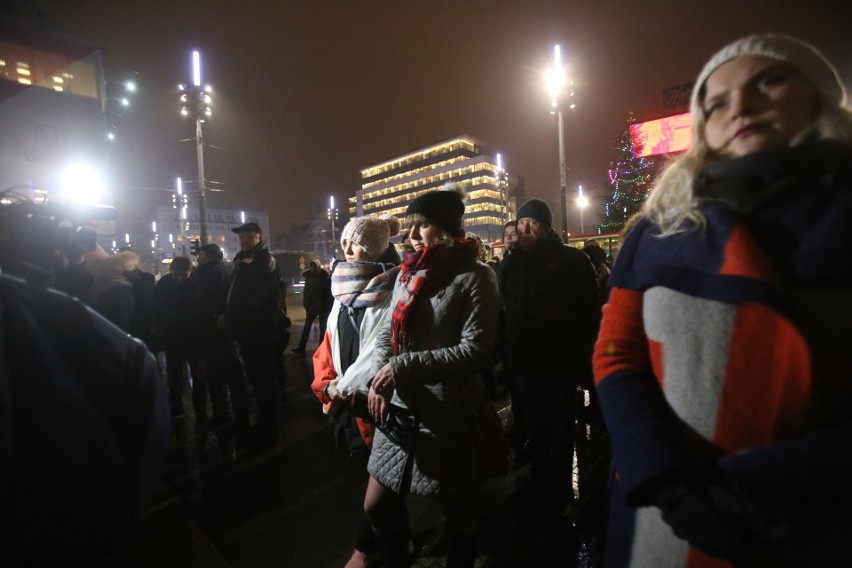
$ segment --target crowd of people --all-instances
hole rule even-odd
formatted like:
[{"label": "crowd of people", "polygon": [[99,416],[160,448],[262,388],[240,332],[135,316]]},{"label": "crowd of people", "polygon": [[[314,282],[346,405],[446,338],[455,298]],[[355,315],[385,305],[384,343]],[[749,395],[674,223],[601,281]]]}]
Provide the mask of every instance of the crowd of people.
[{"label": "crowd of people", "polygon": [[[413,200],[407,209],[408,246],[393,273],[363,249],[362,232],[344,231],[347,273],[340,275],[335,327],[315,356],[315,391],[326,411],[359,433],[370,450],[364,507],[373,535],[362,531],[347,567],[408,566],[411,560],[405,497],[410,493],[435,498],[447,518],[448,566],[474,566],[484,439],[478,421],[489,400],[487,376],[499,360],[511,395],[513,419],[509,437],[513,458],[530,460],[534,490],[553,516],[568,516],[600,538],[606,552],[584,560],[584,566],[841,566],[852,557],[846,508],[852,501],[846,478],[851,470],[852,351],[848,348],[850,265],[843,232],[851,212],[852,116],[845,107],[845,89],[832,65],[813,47],[788,36],[749,36],[723,48],[705,65],[692,92],[693,146],[666,169],[644,208],[625,230],[626,240],[613,267],[592,243],[582,251],[564,246],[552,228],[552,214],[544,200],[528,199],[504,228],[506,253],[490,267],[479,261],[482,245],[462,230],[463,202],[453,191],[432,191]],[[575,410],[590,406],[601,413],[611,440],[612,462],[605,499],[589,499],[579,511],[571,461],[576,459]],[[380,304],[360,337],[356,298],[381,282]]]},{"label": "crowd of people", "polygon": [[[505,255],[491,262],[482,243],[463,230],[464,195],[456,185],[422,194],[408,204],[402,252],[390,243],[400,226],[394,218],[357,217],[344,226],[340,242],[345,258],[328,274],[315,262],[305,273],[305,325],[295,352],[304,357],[314,320],[320,320],[311,387],[334,426],[336,441],[350,453],[364,455],[369,476],[351,558],[345,568],[409,567],[413,556],[405,498],[410,494],[435,499],[446,519],[447,567],[471,568],[476,558],[481,488],[487,479],[528,463],[532,480],[526,496],[549,519],[570,521],[602,542],[603,553],[585,559],[583,566],[843,566],[852,558],[852,528],[845,513],[852,500],[848,477],[852,469],[852,351],[849,347],[851,267],[845,236],[852,213],[852,115],[846,108],[846,90],[833,66],[813,47],[791,37],[764,35],[745,37],[719,50],[701,70],[692,93],[693,145],[666,168],[641,212],[631,223],[615,264],[592,242],[582,250],[565,246],[552,227],[552,213],[545,200],[528,199],[504,228]],[[0,322],[6,348],[0,375],[0,411],[12,406],[7,391],[39,408],[39,385],[13,380],[20,373],[33,373],[57,389],[58,374],[112,373],[151,403],[129,409],[115,441],[114,464],[78,435],[80,455],[98,457],[120,486],[126,469],[138,490],[122,507],[138,518],[165,451],[163,416],[181,417],[188,376],[192,376],[192,406],[198,428],[230,426],[235,435],[263,444],[276,443],[287,317],[279,267],[267,249],[258,224],[237,226],[241,250],[230,266],[215,243],[198,247],[195,271],[189,258],[176,257],[158,283],[141,271],[132,250],[99,258],[93,236],[84,230],[63,251],[54,286],[79,298],[119,328],[143,341],[146,349],[62,295],[32,291],[0,274]],[[34,426],[5,411],[0,420],[19,420],[0,432],[0,471],[6,503],[46,502],[33,493],[41,486],[25,473],[67,467],[54,456],[24,454],[27,443],[37,448]],[[612,467],[583,500],[584,477],[591,474],[578,451],[577,424],[594,416],[605,424],[611,444]],[[66,522],[78,506],[83,519],[111,534],[127,527],[110,525],[115,501],[68,498],[55,521]],[[44,309],[67,315],[70,326],[89,326],[74,339],[35,324]],[[499,383],[506,386],[512,403],[511,427],[504,438],[492,404]],[[39,507],[25,514],[21,531],[4,514],[2,528],[29,547]],[[66,355],[60,368],[42,369],[48,360],[29,356],[31,344]],[[160,403],[159,374],[150,352],[164,352],[169,404]],[[69,426],[60,410],[40,425],[48,433]],[[250,429],[247,381],[257,401],[257,424]],[[95,549],[104,543],[81,540],[66,545]],[[137,430],[149,436],[143,449],[132,443]],[[80,352],[98,352],[104,361],[80,360]]]}]

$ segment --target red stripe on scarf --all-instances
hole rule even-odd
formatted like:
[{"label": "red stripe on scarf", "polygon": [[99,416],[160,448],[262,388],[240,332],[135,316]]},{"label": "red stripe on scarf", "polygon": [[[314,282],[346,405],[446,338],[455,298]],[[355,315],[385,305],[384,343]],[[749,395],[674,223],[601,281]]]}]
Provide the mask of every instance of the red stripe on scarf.
[{"label": "red stripe on scarf", "polygon": [[430,296],[446,284],[449,276],[460,261],[477,258],[479,244],[472,239],[460,238],[451,245],[441,244],[423,248],[408,255],[401,267],[400,278],[405,287],[403,294],[393,309],[391,325],[391,341],[394,354],[398,354],[409,345],[409,334],[411,327],[411,317],[419,298]]}]

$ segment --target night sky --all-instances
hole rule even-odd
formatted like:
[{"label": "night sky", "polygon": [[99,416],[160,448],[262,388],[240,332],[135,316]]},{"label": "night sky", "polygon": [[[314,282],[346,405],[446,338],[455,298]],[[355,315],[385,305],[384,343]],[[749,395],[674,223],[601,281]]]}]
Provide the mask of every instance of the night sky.
[{"label": "night sky", "polygon": [[[512,179],[525,177],[527,197],[541,197],[558,206],[558,154],[556,117],[551,115],[543,76],[552,60],[553,44],[560,43],[569,76],[575,82],[577,109],[566,113],[565,128],[569,192],[580,183],[596,197],[592,210],[602,208],[609,152],[631,111],[641,120],[673,113],[662,104],[662,89],[693,80],[706,59],[725,43],[751,32],[778,31],[813,42],[836,64],[845,83],[852,86],[852,3],[845,0],[780,1],[776,0],[561,1],[387,0],[148,1],[44,0],[13,2],[10,12],[34,23],[39,10],[47,28],[101,45],[108,78],[118,80],[138,69],[141,90],[132,110],[118,120],[119,135],[114,154],[118,171],[119,232],[145,227],[155,204],[168,204],[175,177],[197,178],[194,144],[179,140],[194,137],[194,124],[178,115],[177,83],[189,80],[190,51],[200,49],[204,64],[204,80],[214,86],[214,115],[205,128],[207,177],[226,191],[209,194],[208,205],[267,209],[270,213],[272,239],[326,207],[332,193],[341,204],[359,188],[359,169],[455,135],[467,133],[486,142],[485,153],[501,153]],[[570,207],[572,232],[580,221],[576,208]],[[596,214],[586,213],[586,232]]]}]

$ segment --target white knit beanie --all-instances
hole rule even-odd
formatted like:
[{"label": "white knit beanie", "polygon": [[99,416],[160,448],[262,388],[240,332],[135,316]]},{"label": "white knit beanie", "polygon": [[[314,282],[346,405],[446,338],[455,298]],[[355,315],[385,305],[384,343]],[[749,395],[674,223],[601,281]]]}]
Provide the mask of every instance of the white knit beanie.
[{"label": "white knit beanie", "polygon": [[[391,235],[390,219],[373,216],[364,216],[353,219],[346,224],[341,235],[341,246],[344,247],[344,241],[348,240],[363,247],[369,256],[375,260],[379,259],[388,246]],[[399,221],[393,218],[396,222],[397,232],[399,225]]]},{"label": "white knit beanie", "polygon": [[699,95],[710,75],[722,65],[736,58],[744,56],[760,56],[790,63],[816,88],[820,95],[830,103],[844,106],[846,102],[846,90],[832,64],[813,46],[792,37],[771,34],[749,36],[738,40],[724,47],[711,58],[701,71],[693,87],[691,101],[691,111],[695,117],[700,110]]}]

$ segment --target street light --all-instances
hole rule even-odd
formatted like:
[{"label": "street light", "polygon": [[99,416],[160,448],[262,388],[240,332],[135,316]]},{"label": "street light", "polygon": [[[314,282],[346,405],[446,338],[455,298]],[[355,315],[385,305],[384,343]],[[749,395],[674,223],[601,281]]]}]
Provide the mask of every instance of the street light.
[{"label": "street light", "polygon": [[[563,241],[567,241],[568,233],[567,198],[567,171],[565,159],[564,138],[564,126],[562,109],[563,107],[562,100],[564,93],[569,97],[574,97],[574,91],[569,88],[564,92],[566,82],[562,65],[560,47],[557,43],[554,47],[554,67],[547,75],[547,82],[551,98],[551,114],[558,114],[558,134],[559,152],[561,228]],[[572,109],[576,106],[572,103],[568,107]]]},{"label": "street light", "polygon": [[578,207],[580,211],[580,226],[581,224],[580,235],[585,234],[584,229],[584,211],[588,204],[588,200],[583,194],[583,190],[582,185],[579,185],[578,192],[578,196],[576,202]]},{"label": "street light", "polygon": [[206,117],[211,116],[212,112],[210,105],[212,101],[210,94],[213,90],[208,84],[202,87],[201,78],[201,63],[199,51],[192,51],[192,68],[193,84],[190,88],[183,84],[179,85],[182,106],[180,112],[184,116],[194,115],[196,122],[196,141],[198,172],[199,198],[199,219],[200,241],[202,245],[207,244],[208,240],[207,223],[206,186],[204,171],[203,144],[203,137],[202,124]]},{"label": "street light", "polygon": [[332,259],[336,258],[336,236],[335,238],[336,229],[335,225],[338,218],[339,213],[337,208],[335,208],[334,198],[333,194],[330,198],[330,205],[327,211],[327,216],[331,223],[331,236],[332,248],[331,246],[332,253],[331,255]]},{"label": "street light", "polygon": [[[128,108],[131,103],[131,96],[135,94],[137,90],[137,86],[135,82],[131,80],[120,82],[109,80],[103,81],[103,90],[105,98],[104,108],[107,118],[108,124],[108,128],[106,136],[110,141],[115,140],[116,136],[115,131],[114,119],[122,115],[121,108]],[[121,84],[122,92],[120,95],[109,96],[108,90],[116,90],[109,85],[116,85]],[[119,108],[113,114],[111,103],[112,101],[116,102]]]}]

